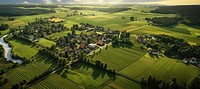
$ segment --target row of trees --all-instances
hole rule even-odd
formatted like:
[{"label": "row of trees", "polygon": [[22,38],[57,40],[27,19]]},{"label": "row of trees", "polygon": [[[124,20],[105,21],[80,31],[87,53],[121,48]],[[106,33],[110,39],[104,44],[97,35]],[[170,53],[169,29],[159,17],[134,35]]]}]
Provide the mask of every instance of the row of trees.
[{"label": "row of trees", "polygon": [[157,26],[172,26],[177,24],[179,20],[178,18],[170,17],[156,17],[152,18],[146,18],[144,19],[148,21],[148,25],[149,24]]},{"label": "row of trees", "polygon": [[114,13],[124,11],[131,10],[131,8],[121,7],[117,7],[103,8],[97,8],[83,7],[70,7],[70,9],[75,10],[93,10],[103,12]]},{"label": "row of trees", "polygon": [[61,57],[54,52],[44,48],[45,49],[40,49],[39,52],[39,54],[42,54],[47,56],[52,59],[54,59],[55,62],[59,65],[65,65],[67,63],[67,59]]},{"label": "row of trees", "polygon": [[154,77],[153,77],[150,75],[146,81],[143,77],[141,83],[143,89],[187,89],[186,84],[185,82],[183,85],[179,85],[176,80],[176,78],[171,78],[173,79],[169,82],[168,83],[162,80],[158,80]]},{"label": "row of trees", "polygon": [[143,77],[141,83],[143,89],[200,89],[200,75],[199,75],[196,77],[191,81],[189,86],[188,87],[186,83],[180,84],[178,84],[176,79],[175,77],[173,78],[172,79],[170,82],[167,82],[162,80],[158,80],[154,77],[153,77],[150,75],[146,81]]}]

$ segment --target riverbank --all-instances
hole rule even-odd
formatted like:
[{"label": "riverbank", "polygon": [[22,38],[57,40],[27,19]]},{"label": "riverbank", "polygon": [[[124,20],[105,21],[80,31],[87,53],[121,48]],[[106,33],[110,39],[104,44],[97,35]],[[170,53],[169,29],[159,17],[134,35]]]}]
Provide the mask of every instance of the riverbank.
[{"label": "riverbank", "polygon": [[2,45],[5,51],[4,54],[5,58],[7,58],[7,61],[11,61],[15,63],[21,64],[24,62],[21,60],[17,59],[13,59],[12,56],[12,48],[8,45],[9,44],[5,42],[4,39],[5,38],[9,35],[4,35],[4,36],[0,38],[0,45]]}]

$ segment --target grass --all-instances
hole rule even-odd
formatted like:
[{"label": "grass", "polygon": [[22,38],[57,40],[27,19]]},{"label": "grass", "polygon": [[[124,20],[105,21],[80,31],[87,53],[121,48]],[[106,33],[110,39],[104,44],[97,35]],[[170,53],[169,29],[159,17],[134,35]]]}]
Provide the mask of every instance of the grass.
[{"label": "grass", "polygon": [[81,62],[79,64],[79,62],[73,65],[71,70],[67,72],[66,71],[66,75],[63,71],[62,76],[64,75],[64,76],[68,79],[72,81],[78,85],[83,87],[87,89],[92,89],[97,88],[104,84],[106,82],[112,80],[110,77],[111,75],[100,69],[98,69],[93,66],[86,64],[85,64]]},{"label": "grass", "polygon": [[134,89],[132,88],[137,89],[142,89],[140,84],[139,84],[135,82],[120,76],[117,76],[115,81],[112,82],[104,87],[103,89]]},{"label": "grass", "polygon": [[13,53],[19,56],[28,58],[28,59],[32,58],[32,56],[36,55],[38,51],[38,50],[39,49],[34,46],[26,43],[20,40],[12,39],[13,40],[9,40],[10,44],[13,46],[13,50],[11,51],[15,52]]},{"label": "grass", "polygon": [[199,74],[199,69],[196,67],[192,65],[186,65],[173,59],[172,59],[165,57],[160,57],[159,59],[155,59],[151,58],[148,54],[146,55],[128,66],[119,72],[121,74],[126,76],[139,82],[142,78],[143,77],[147,78],[150,74],[158,79],[162,79],[168,82],[174,77],[176,77],[178,83],[179,83],[183,84],[181,83],[185,82],[189,83],[193,78]]},{"label": "grass", "polygon": [[45,37],[49,38],[47,39],[55,40],[62,37],[67,36],[67,33],[71,33],[71,31],[66,31],[62,32],[64,31],[60,32],[54,33]]},{"label": "grass", "polygon": [[117,48],[109,47],[108,50],[105,49],[101,51],[102,52],[97,54],[99,55],[95,55],[95,57],[91,60],[99,60],[103,62],[103,63],[107,63],[108,64],[108,68],[113,68],[117,70],[120,70],[121,69],[130,63],[135,61],[141,57],[146,53],[140,49],[136,47],[130,48],[132,49],[128,48],[126,48],[120,47],[122,48]]},{"label": "grass", "polygon": [[60,75],[56,74],[52,74],[54,75],[50,75],[49,77],[42,81],[32,86],[30,89],[42,89],[46,88],[51,89],[66,89],[64,88],[71,89],[81,89],[81,88],[72,82],[65,78],[62,78]]},{"label": "grass", "polygon": [[44,47],[52,47],[50,46],[57,44],[55,42],[48,40],[44,38],[40,38],[38,43],[36,43]]}]

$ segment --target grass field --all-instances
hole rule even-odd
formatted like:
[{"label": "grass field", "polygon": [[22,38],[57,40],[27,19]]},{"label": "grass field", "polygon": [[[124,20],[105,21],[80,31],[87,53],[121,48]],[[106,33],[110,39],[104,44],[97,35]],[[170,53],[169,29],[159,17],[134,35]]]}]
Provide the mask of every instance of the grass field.
[{"label": "grass field", "polygon": [[50,46],[57,44],[53,41],[51,41],[44,38],[40,38],[39,40],[40,41],[36,43],[44,47],[52,47]]},{"label": "grass field", "polygon": [[98,69],[92,66],[82,63],[77,63],[73,65],[71,70],[67,72],[65,77],[70,80],[72,81],[78,85],[79,85],[87,89],[92,89],[97,88],[102,86],[105,82],[112,81],[111,77],[110,79],[110,74],[109,74],[104,71],[100,69]]},{"label": "grass field", "polygon": [[170,81],[173,77],[176,77],[178,83],[179,83],[183,84],[181,83],[185,82],[189,83],[192,79],[200,73],[199,68],[192,65],[186,65],[180,62],[177,62],[176,60],[165,57],[160,57],[159,59],[155,59],[151,58],[148,54],[138,60],[134,62],[119,72],[119,73],[137,81],[141,81],[142,77],[143,77],[147,78],[150,74],[158,79],[162,79],[166,81]]},{"label": "grass field", "polygon": [[19,40],[13,39],[9,41],[13,46],[13,50],[14,54],[16,54],[22,57],[25,57],[29,59],[33,56],[37,54],[38,50],[38,48],[34,47],[36,46],[31,45]]},{"label": "grass field", "polygon": [[142,49],[135,47],[130,48],[132,49],[128,48],[126,48],[120,47],[122,48],[117,48],[109,47],[108,50],[105,49],[101,51],[102,52],[97,55],[95,55],[95,57],[91,60],[99,60],[103,62],[103,63],[107,63],[108,64],[108,68],[113,68],[117,70],[119,70],[125,67],[130,63],[131,63],[137,60],[141,57],[144,56],[145,52],[146,51],[140,50]]}]

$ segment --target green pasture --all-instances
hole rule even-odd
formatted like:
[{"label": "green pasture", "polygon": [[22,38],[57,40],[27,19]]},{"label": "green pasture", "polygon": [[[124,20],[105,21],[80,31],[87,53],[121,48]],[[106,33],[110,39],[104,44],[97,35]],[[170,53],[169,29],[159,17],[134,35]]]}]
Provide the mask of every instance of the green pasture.
[{"label": "green pasture", "polygon": [[141,57],[144,56],[145,52],[146,51],[141,50],[141,49],[136,47],[128,48],[122,48],[124,47],[117,48],[109,47],[107,50],[105,49],[102,50],[101,53],[99,53],[96,55],[95,56],[92,60],[94,61],[95,60],[99,60],[103,62],[104,64],[106,63],[108,64],[108,68],[116,69],[117,71],[122,69],[128,65],[129,64],[137,60]]},{"label": "green pasture", "polygon": [[33,56],[37,54],[38,50],[39,49],[34,46],[29,44],[27,44],[27,43],[20,40],[13,39],[8,41],[10,42],[10,43],[13,47],[12,52],[13,50],[14,54],[16,54],[22,57],[25,57],[29,59]]},{"label": "green pasture", "polygon": [[70,80],[77,84],[78,85],[83,87],[87,89],[96,88],[100,87],[105,83],[109,81],[112,81],[111,76],[112,75],[108,73],[101,69],[99,69],[93,66],[83,63],[79,62],[81,63],[74,63],[76,64],[72,65],[72,69],[66,72],[67,71],[62,72],[61,76],[65,77]]},{"label": "green pasture", "polygon": [[50,46],[57,44],[53,41],[51,41],[44,38],[40,38],[39,40],[40,41],[36,43],[44,47],[52,47]]}]

